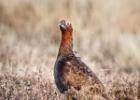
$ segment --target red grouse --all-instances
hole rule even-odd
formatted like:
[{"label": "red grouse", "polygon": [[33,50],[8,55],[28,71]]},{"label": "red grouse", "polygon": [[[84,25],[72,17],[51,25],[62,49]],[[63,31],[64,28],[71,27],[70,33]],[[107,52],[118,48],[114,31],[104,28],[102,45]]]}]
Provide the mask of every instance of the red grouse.
[{"label": "red grouse", "polygon": [[[97,85],[100,87],[101,91],[103,91],[105,90],[103,85],[100,81],[88,66],[84,63],[78,58],[74,55],[73,48],[73,39],[72,35],[73,31],[72,25],[69,23],[65,22],[65,20],[61,20],[59,24],[60,29],[62,33],[62,38],[60,46],[59,51],[56,62],[55,61],[54,74],[55,82],[57,86],[57,87],[61,93],[63,93],[72,87],[76,89],[76,90],[80,90],[83,87],[87,86],[92,85],[92,86]],[[108,100],[109,99],[107,95],[104,93],[101,95]]]}]

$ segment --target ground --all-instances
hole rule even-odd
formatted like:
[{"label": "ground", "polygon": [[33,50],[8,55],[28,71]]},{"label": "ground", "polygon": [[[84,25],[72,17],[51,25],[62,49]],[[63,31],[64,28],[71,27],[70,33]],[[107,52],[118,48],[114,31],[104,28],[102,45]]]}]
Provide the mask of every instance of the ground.
[{"label": "ground", "polygon": [[86,88],[78,93],[74,90],[70,90],[66,96],[59,93],[55,85],[53,75],[53,69],[54,65],[57,55],[61,36],[58,25],[59,20],[64,19],[70,20],[74,28],[74,48],[78,53],[83,61],[92,69],[102,82],[105,86],[107,93],[113,98],[120,100],[136,100],[140,99],[140,61],[139,63],[140,55],[140,37],[139,33],[140,25],[139,27],[140,20],[139,9],[140,11],[139,1],[137,0],[132,1],[128,0],[123,1],[119,0],[114,3],[113,0],[109,0],[109,4],[101,0],[98,1],[94,0],[93,1],[87,0],[85,3],[85,0],[71,0],[71,2],[64,0],[56,4],[57,0],[47,0],[49,1],[42,0],[38,1],[38,0],[25,1],[19,0],[10,0],[6,1],[2,0],[0,2],[0,99],[21,100],[61,100],[65,99],[69,97],[77,97],[81,100],[90,99],[94,96],[94,98],[99,99],[98,95],[92,95]]}]

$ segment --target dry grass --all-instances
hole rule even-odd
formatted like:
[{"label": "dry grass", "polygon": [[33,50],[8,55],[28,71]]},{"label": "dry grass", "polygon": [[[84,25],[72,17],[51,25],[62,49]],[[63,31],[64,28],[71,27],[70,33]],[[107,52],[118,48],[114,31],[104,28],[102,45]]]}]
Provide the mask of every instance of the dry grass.
[{"label": "dry grass", "polygon": [[102,98],[98,95],[93,95],[92,92],[87,90],[86,88],[79,92],[71,90],[67,93],[66,97],[58,92],[54,83],[53,74],[53,69],[59,46],[60,37],[60,33],[59,29],[57,25],[59,20],[64,18],[69,20],[72,22],[74,29],[74,48],[78,51],[82,58],[93,70],[104,84],[106,88],[107,93],[113,98],[119,100],[136,100],[140,99],[140,61],[139,63],[140,55],[140,34],[139,36],[140,28],[140,4],[138,0],[116,0],[118,1],[110,0],[107,2],[103,0],[72,0],[70,1],[66,0],[62,0],[59,2],[55,0],[13,0],[1,0],[0,3],[0,99],[5,100],[60,100],[67,99],[72,97],[76,97],[80,100],[93,100],[90,98],[95,98],[95,100],[101,100]]}]

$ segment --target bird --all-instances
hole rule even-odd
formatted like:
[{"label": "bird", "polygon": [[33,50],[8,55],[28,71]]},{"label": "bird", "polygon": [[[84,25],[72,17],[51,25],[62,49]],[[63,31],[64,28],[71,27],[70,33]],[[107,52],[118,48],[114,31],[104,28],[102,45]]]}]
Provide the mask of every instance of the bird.
[{"label": "bird", "polygon": [[73,28],[71,23],[67,21],[63,20],[62,19],[59,23],[59,27],[61,32],[61,41],[60,46],[57,57],[54,67],[54,77],[55,83],[60,93],[64,93],[70,89],[73,88],[78,91],[79,91],[83,88],[81,87],[92,86],[98,86],[100,91],[102,91],[102,97],[106,99],[106,100],[110,100],[110,97],[106,94],[104,85],[102,83],[91,69],[80,59],[75,54],[73,50]]}]

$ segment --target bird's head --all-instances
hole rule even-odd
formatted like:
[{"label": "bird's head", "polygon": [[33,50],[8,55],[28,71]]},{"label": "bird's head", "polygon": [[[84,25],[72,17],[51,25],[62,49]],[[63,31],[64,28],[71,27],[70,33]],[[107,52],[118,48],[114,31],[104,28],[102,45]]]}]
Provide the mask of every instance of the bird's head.
[{"label": "bird's head", "polygon": [[61,20],[59,23],[59,26],[62,33],[67,33],[68,32],[72,33],[73,31],[73,30],[72,26],[70,22],[66,22],[65,20]]}]

